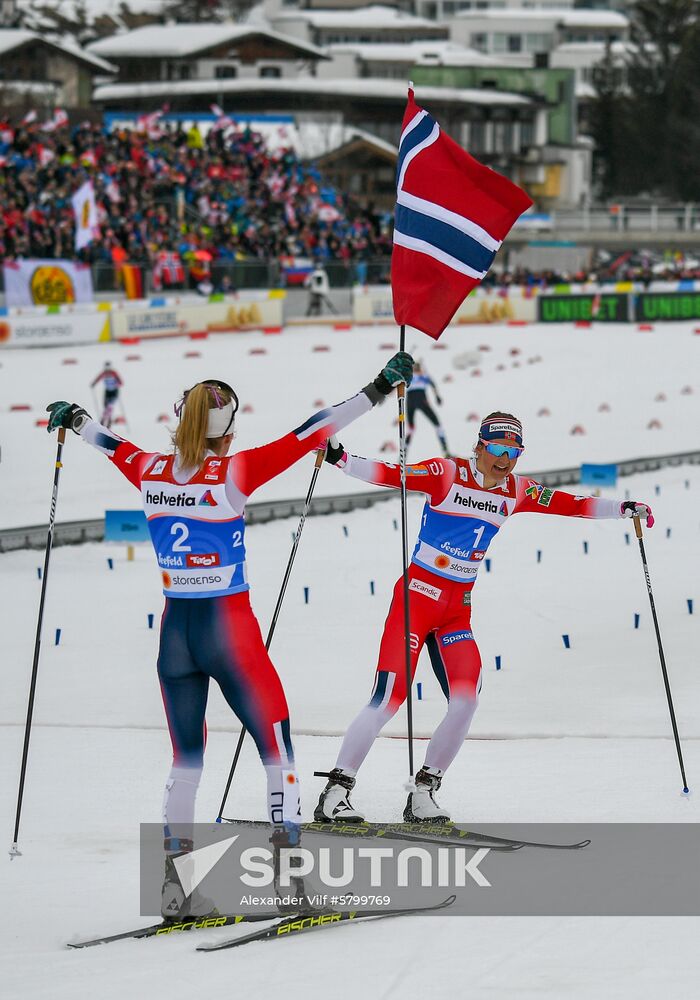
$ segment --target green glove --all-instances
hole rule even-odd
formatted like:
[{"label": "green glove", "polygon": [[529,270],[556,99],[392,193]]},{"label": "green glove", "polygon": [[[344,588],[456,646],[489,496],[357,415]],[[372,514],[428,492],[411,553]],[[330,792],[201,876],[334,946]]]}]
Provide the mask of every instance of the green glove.
[{"label": "green glove", "polygon": [[77,404],[71,404],[65,401],[57,401],[50,404],[46,408],[50,415],[47,428],[49,433],[60,428],[72,429],[78,435],[81,429],[87,421],[91,419],[89,414]]},{"label": "green glove", "polygon": [[390,388],[384,394],[388,395],[391,390],[401,382],[405,382],[407,386],[412,382],[414,361],[411,355],[406,352],[400,351],[393,356],[380,373],[375,382],[380,392],[382,391],[381,387],[377,385],[377,381],[384,379]]}]

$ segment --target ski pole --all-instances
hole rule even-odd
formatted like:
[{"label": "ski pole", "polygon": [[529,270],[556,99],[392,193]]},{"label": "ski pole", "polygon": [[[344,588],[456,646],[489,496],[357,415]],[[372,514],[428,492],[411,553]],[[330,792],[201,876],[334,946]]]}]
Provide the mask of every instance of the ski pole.
[{"label": "ski pole", "polygon": [[[327,450],[323,447],[317,450],[316,458],[312,475],[284,576],[269,628],[265,644],[265,649],[269,650],[295,559],[304,525],[308,515],[315,486]],[[218,824],[221,820],[226,802],[245,738],[247,730],[244,725],[241,730],[234,754],[230,770],[216,820]]]},{"label": "ski pole", "polygon": [[[405,420],[406,398],[406,383],[402,382],[397,386],[400,465],[402,544],[403,599],[404,609],[404,636],[405,658],[407,727],[409,767],[409,785],[414,776],[413,731],[412,682],[411,661],[410,609],[409,604],[407,504],[406,469],[406,431]],[[400,350],[405,351],[405,325],[400,326]]]},{"label": "ski pole", "polygon": [[62,453],[66,432],[65,428],[59,428],[50,512],[45,553],[36,633],[23,747],[13,840],[9,853],[11,858],[21,856],[18,846],[18,840],[31,730],[40,652],[43,617],[50,559],[52,549],[58,490]]},{"label": "ski pole", "polygon": [[638,541],[655,630],[663,678],[671,721],[678,758],[683,784],[683,794],[690,794],[686,775],[670,686],[653,595],[649,571],[646,559],[640,517],[635,515],[633,519],[636,534]]}]

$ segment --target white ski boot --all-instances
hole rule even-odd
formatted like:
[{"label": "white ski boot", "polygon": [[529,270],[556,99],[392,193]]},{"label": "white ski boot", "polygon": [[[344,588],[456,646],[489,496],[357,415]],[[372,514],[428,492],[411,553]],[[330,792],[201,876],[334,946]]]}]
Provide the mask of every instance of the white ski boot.
[{"label": "white ski boot", "polygon": [[[189,895],[185,895],[174,861],[178,858],[190,853],[192,849],[190,841],[189,846],[177,853],[166,854],[165,861],[165,876],[162,889],[161,906],[161,914],[164,920],[177,922],[191,918],[205,917],[219,914],[212,900],[204,896],[196,889]],[[179,844],[184,847],[187,842],[181,839]]]},{"label": "white ski boot", "polygon": [[365,817],[353,807],[350,801],[350,794],[357,780],[337,767],[330,772],[314,772],[318,776],[326,776],[329,780],[320,797],[314,813],[314,820],[318,822],[359,824],[364,822]]},{"label": "white ski boot", "polygon": [[434,793],[439,790],[442,778],[442,773],[439,769],[423,767],[415,776],[415,790],[409,794],[403,816],[404,821],[410,823],[428,823],[441,824],[450,822],[450,816],[448,812],[440,807],[435,800]]}]

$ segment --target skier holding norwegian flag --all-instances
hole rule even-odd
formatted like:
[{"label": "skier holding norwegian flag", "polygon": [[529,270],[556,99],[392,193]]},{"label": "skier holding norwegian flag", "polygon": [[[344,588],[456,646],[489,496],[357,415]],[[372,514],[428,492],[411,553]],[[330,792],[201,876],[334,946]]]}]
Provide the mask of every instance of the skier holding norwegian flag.
[{"label": "skier holding norwegian flag", "polygon": [[[524,448],[522,423],[510,413],[496,410],[483,419],[472,458],[435,458],[406,467],[404,389],[399,391],[400,467],[351,455],[332,438],[325,459],[365,482],[401,489],[404,571],[396,586],[382,637],[371,699],[348,728],[334,769],[315,773],[329,777],[314,814],[318,822],[361,822],[364,817],[352,805],[349,797],[359,769],[379,732],[403,702],[407,702],[410,791],[403,815],[407,822],[447,822],[450,816],[433,798],[466,736],[477,705],[481,679],[481,659],[470,624],[472,588],[485,553],[500,527],[515,513],[526,511],[584,517],[617,517],[637,515],[654,524],[650,508],[644,504],[574,496],[550,489],[512,472]],[[392,276],[394,311],[404,344],[406,323],[438,339],[468,293],[485,275],[515,219],[533,203],[524,192],[501,175],[477,162],[442,132],[436,120],[416,104],[410,88],[399,148]],[[448,702],[446,713],[428,745],[424,764],[413,781],[412,681],[423,644],[428,648],[432,666]],[[427,495],[421,527],[409,567],[406,513],[406,490]]]}]

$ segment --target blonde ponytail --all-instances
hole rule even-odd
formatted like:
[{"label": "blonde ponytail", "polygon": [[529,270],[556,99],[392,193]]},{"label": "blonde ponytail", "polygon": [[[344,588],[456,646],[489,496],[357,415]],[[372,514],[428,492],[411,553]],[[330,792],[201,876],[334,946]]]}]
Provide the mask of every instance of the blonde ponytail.
[{"label": "blonde ponytail", "polygon": [[[217,406],[217,402],[206,383],[198,383],[185,396],[185,403],[178,426],[172,437],[174,447],[184,468],[199,468],[203,461],[209,446],[207,431],[210,409]],[[216,393],[226,404],[232,400],[233,394],[217,384]]]}]

